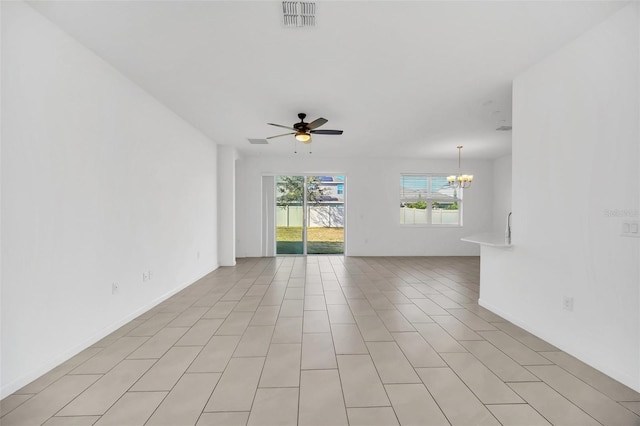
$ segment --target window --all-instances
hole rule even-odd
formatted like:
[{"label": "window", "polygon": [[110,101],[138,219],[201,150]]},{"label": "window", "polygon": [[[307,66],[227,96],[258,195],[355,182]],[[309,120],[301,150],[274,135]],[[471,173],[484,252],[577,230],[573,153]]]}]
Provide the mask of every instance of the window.
[{"label": "window", "polygon": [[462,190],[450,186],[445,175],[434,175],[402,174],[400,178],[400,225],[437,225],[462,226]]}]

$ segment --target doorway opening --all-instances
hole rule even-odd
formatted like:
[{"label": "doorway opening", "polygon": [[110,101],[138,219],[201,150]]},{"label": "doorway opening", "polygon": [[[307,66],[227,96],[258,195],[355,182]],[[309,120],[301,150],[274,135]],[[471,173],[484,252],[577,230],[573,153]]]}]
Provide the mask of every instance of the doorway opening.
[{"label": "doorway opening", "polygon": [[277,175],[275,179],[276,237],[276,255],[337,254],[344,254],[345,242],[345,178],[341,175]]}]

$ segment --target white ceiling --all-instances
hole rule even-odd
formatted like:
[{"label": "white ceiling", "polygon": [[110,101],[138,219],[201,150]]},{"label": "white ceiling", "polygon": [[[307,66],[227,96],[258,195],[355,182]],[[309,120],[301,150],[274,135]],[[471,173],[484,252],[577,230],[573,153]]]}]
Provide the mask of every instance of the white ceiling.
[{"label": "white ceiling", "polygon": [[267,121],[287,125],[297,122],[297,112],[308,113],[307,122],[322,116],[330,121],[321,128],[345,130],[342,136],[315,135],[311,146],[315,155],[439,158],[457,158],[456,145],[464,145],[464,158],[496,158],[511,152],[511,133],[494,130],[502,124],[511,125],[511,82],[515,76],[624,6],[626,2],[610,1],[317,1],[316,28],[284,28],[279,1],[29,1],[31,5],[217,143],[236,146],[243,153],[261,155],[292,153],[295,144],[292,136],[273,139],[269,145],[250,145],[247,138],[262,138],[287,132],[283,129],[266,125]]}]

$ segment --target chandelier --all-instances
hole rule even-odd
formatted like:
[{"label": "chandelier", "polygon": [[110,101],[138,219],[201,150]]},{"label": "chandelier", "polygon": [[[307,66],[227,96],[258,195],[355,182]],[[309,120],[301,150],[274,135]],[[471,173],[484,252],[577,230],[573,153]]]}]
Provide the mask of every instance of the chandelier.
[{"label": "chandelier", "polygon": [[473,175],[466,175],[461,173],[461,149],[464,147],[460,145],[461,146],[457,146],[458,151],[459,149],[458,175],[452,175],[447,177],[447,181],[451,187],[460,188],[469,188],[473,180]]}]

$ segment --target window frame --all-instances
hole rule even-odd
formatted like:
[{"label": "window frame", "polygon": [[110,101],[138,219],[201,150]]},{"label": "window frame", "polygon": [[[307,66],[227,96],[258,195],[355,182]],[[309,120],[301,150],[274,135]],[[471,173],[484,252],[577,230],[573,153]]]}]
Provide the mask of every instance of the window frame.
[{"label": "window frame", "polygon": [[432,178],[436,177],[446,179],[451,173],[446,174],[442,173],[400,173],[400,178],[399,205],[401,205],[408,202],[406,197],[403,197],[403,181],[405,176],[423,177],[427,179],[427,191],[419,193],[425,196],[424,200],[427,204],[426,211],[426,223],[399,223],[399,227],[419,227],[442,228],[459,228],[463,227],[463,188],[454,188],[455,201],[458,205],[458,222],[454,224],[433,223],[433,203],[442,200],[442,196],[433,196],[432,187]]}]

